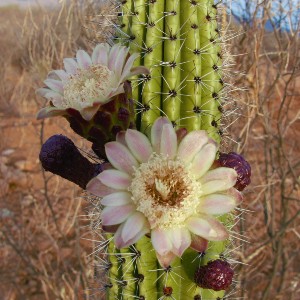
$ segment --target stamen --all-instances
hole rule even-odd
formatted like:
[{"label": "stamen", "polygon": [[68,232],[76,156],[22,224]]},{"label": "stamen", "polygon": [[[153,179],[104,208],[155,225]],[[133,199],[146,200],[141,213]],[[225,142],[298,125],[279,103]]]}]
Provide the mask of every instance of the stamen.
[{"label": "stamen", "polygon": [[193,177],[190,173],[187,166],[179,159],[170,159],[166,156],[162,155],[153,154],[147,163],[141,164],[139,168],[135,170],[132,182],[129,190],[132,194],[132,200],[136,205],[136,209],[144,214],[148,220],[152,229],[157,227],[164,228],[178,226],[183,226],[186,219],[195,214],[199,202],[199,198],[202,193],[200,184]]},{"label": "stamen", "polygon": [[75,75],[70,76],[64,87],[64,101],[62,104],[62,106],[67,108],[72,107],[76,109],[80,109],[83,105],[90,104],[95,100],[105,97],[108,93],[112,86],[116,84],[114,78],[114,72],[108,69],[108,67],[101,65],[92,65],[87,69],[83,69],[79,70]]}]

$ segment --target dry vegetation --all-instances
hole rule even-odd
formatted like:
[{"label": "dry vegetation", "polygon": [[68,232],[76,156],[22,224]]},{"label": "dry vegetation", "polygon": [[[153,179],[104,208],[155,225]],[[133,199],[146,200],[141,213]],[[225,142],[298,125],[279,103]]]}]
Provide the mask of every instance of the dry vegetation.
[{"label": "dry vegetation", "polygon": [[[72,138],[78,147],[88,150],[90,145],[73,134],[64,120],[56,119],[39,122],[35,120],[35,113],[44,103],[34,95],[34,90],[42,84],[42,80],[51,68],[60,68],[63,57],[72,57],[76,48],[88,49],[97,41],[102,41],[106,35],[102,21],[93,17],[101,12],[106,15],[110,9],[89,4],[81,5],[79,0],[74,0],[67,6],[62,6],[60,10],[46,10],[38,7],[26,12],[15,7],[0,8],[1,77],[0,86],[0,222],[1,226],[0,243],[0,299],[42,299],[92,299],[91,282],[93,278],[92,251],[93,243],[89,239],[85,217],[87,204],[81,195],[81,191],[72,184],[42,171],[37,158],[42,143],[52,134],[63,133]],[[238,143],[233,145],[233,150],[242,152],[253,166],[253,184],[246,191],[241,222],[235,228],[241,239],[246,238],[249,243],[236,241],[235,257],[242,263],[237,268],[238,289],[229,299],[300,299],[299,250],[300,231],[299,216],[299,175],[300,163],[299,118],[300,98],[299,47],[299,31],[284,32],[279,29],[266,33],[262,28],[270,16],[269,1],[264,1],[264,13],[262,18],[256,20],[254,10],[252,24],[243,23],[243,28],[238,28],[229,23],[228,37],[232,31],[241,33],[229,41],[232,52],[237,54],[234,69],[239,71],[234,75],[240,90],[236,91],[237,110],[225,112],[229,118],[235,119],[239,114],[240,120],[225,131],[224,138],[228,140],[227,130]]]}]

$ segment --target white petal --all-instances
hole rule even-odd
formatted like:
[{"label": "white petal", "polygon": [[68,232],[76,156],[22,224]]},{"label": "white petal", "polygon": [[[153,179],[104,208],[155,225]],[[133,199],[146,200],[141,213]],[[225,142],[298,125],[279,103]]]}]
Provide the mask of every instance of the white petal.
[{"label": "white petal", "polygon": [[149,225],[147,226],[147,222],[145,217],[142,213],[137,211],[138,212],[133,213],[126,221],[123,227],[122,232],[122,239],[125,243],[127,242],[136,236],[139,232],[143,231],[147,228],[149,232]]},{"label": "white petal", "polygon": [[36,90],[35,93],[40,96],[45,97],[47,96],[45,95],[51,91],[49,88],[40,88]]},{"label": "white petal", "polygon": [[127,55],[129,51],[129,48],[125,47],[122,47],[119,51],[118,55],[115,61],[115,74],[120,80],[122,72],[126,59]]},{"label": "white petal", "polygon": [[114,71],[115,67],[115,62],[117,58],[118,54],[118,52],[121,46],[119,44],[115,44],[111,49],[109,53],[108,62],[108,68],[113,71]]},{"label": "white petal", "polygon": [[244,196],[243,198],[243,194],[234,188],[231,188],[229,189],[224,192],[221,193],[224,194],[225,192],[225,194],[230,196],[234,198],[236,203],[236,205],[240,205],[242,203]]},{"label": "white petal", "polygon": [[151,240],[154,248],[159,255],[165,255],[172,250],[172,242],[168,230],[159,229],[155,229],[151,231]]},{"label": "white petal", "polygon": [[163,254],[165,255],[160,255],[160,254],[156,252],[157,259],[160,264],[163,268],[168,268],[176,257],[176,255],[174,253],[170,252]]},{"label": "white petal", "polygon": [[101,200],[101,204],[107,206],[120,206],[133,203],[132,202],[131,198],[131,194],[127,192],[115,192],[117,193],[113,193],[106,196]]},{"label": "white petal", "polygon": [[132,203],[131,205],[127,205],[115,207],[111,206],[105,207],[101,213],[101,216],[102,224],[106,226],[118,224],[122,223],[135,211],[135,207]]},{"label": "white petal", "polygon": [[131,152],[139,162],[147,162],[153,150],[150,142],[148,138],[142,133],[136,130],[128,129],[125,134],[125,139],[128,146]]},{"label": "white petal", "polygon": [[116,89],[112,89],[108,95],[106,97],[106,101],[103,101],[103,105],[104,104],[108,102],[112,100],[111,99],[112,97],[122,93],[124,93],[124,85],[123,84],[119,85]]},{"label": "white petal", "polygon": [[205,239],[197,235],[193,234],[191,236],[192,239],[190,247],[196,251],[201,253],[206,251],[206,250],[208,246],[208,241]]},{"label": "white petal", "polygon": [[128,148],[128,146],[125,139],[125,131],[121,131],[117,133],[116,137],[116,141],[120,143]]},{"label": "white petal", "polygon": [[[87,107],[85,107],[78,109],[81,115],[86,121],[90,121],[92,119],[99,109],[99,107],[102,105],[98,104],[92,104],[91,106]],[[89,105],[87,102],[86,105]]]},{"label": "white petal", "polygon": [[194,174],[196,179],[200,178],[201,177],[209,170],[213,163],[215,159],[217,150],[217,145],[214,143],[209,143],[205,145],[204,145],[202,149],[196,154],[191,164],[191,166],[190,171]]},{"label": "white petal", "polygon": [[131,55],[128,59],[123,69],[121,78],[121,82],[125,81],[125,79],[130,76],[128,76],[132,67],[133,63],[139,55],[138,53],[135,53]]},{"label": "white petal", "polygon": [[97,176],[103,184],[111,188],[118,190],[127,190],[127,189],[130,185],[132,180],[131,176],[130,176],[126,173],[116,170],[112,169],[114,170],[106,170],[101,173]]},{"label": "white petal", "polygon": [[160,149],[161,139],[163,127],[164,124],[170,124],[172,125],[168,118],[164,117],[159,117],[154,123],[151,129],[151,143],[154,151],[158,154],[160,153]]},{"label": "white petal", "polygon": [[120,225],[117,231],[114,236],[114,239],[116,247],[119,249],[130,246],[131,245],[135,243],[147,233],[149,232],[149,229],[145,227],[140,231],[131,239],[126,242],[123,241],[122,237],[122,233],[124,225],[124,223]]},{"label": "white petal", "polygon": [[221,215],[229,212],[234,209],[234,208],[237,204],[235,199],[232,197],[228,195],[222,194],[210,194],[208,195],[200,198],[199,205],[196,210],[200,213],[202,213],[214,215]]},{"label": "white petal", "polygon": [[50,79],[46,79],[44,82],[50,89],[61,94],[63,94],[63,89],[64,91],[62,81],[58,80]]},{"label": "white petal", "polygon": [[132,68],[128,74],[127,75],[125,79],[129,78],[136,75],[143,74],[150,74],[150,73],[149,69],[143,66],[139,66]]},{"label": "white petal", "polygon": [[[69,76],[66,71],[62,70],[54,70],[50,72],[49,71],[48,77],[50,77],[50,79],[53,75],[62,81],[67,81],[69,78]],[[54,77],[53,79],[55,79]]]},{"label": "white petal", "polygon": [[214,218],[206,215],[200,215],[196,217],[190,217],[187,221],[187,226],[188,228],[191,232],[204,238],[211,241],[220,241],[224,240],[228,237],[228,233],[224,226],[218,221]]},{"label": "white petal", "polygon": [[110,47],[107,43],[101,43],[103,44],[98,44],[94,49],[92,55],[92,62],[95,64],[99,64],[105,66],[107,66],[108,62],[108,54]]},{"label": "white petal", "polygon": [[203,146],[207,143],[209,138],[205,130],[197,130],[189,133],[185,136],[181,142],[178,147],[178,150],[177,157],[182,159],[185,163],[188,163],[192,161],[197,153],[201,150]]},{"label": "white petal", "polygon": [[44,108],[43,108],[38,112],[36,117],[38,120],[50,117],[66,115],[66,113],[65,109],[55,108],[57,107],[46,107]]},{"label": "white petal", "polygon": [[91,57],[89,55],[86,51],[82,50],[78,50],[76,54],[77,61],[79,68],[83,69],[87,69],[92,63]]},{"label": "white petal", "polygon": [[37,90],[36,89],[36,94],[46,98],[46,99],[51,100],[56,107],[62,106],[61,105],[63,101],[63,96],[59,93],[51,90],[47,88],[41,88]]},{"label": "white petal", "polygon": [[162,132],[161,137],[160,154],[167,156],[172,159],[176,156],[177,150],[177,136],[175,131],[172,125],[170,124],[166,124],[162,126],[164,127],[163,128]]},{"label": "white petal", "polygon": [[73,74],[77,73],[78,67],[78,65],[76,61],[72,58],[66,58],[62,61],[64,62],[64,67],[67,73],[69,74]]},{"label": "white petal", "polygon": [[178,256],[181,257],[185,250],[190,246],[191,242],[191,235],[188,229],[184,228],[173,228],[170,234],[171,240],[173,245],[172,252]]},{"label": "white petal", "polygon": [[86,187],[86,190],[92,194],[99,197],[103,197],[112,193],[117,192],[116,190],[109,187],[108,187],[101,182],[98,177],[99,175],[90,180]]},{"label": "white petal", "polygon": [[118,142],[110,142],[105,144],[105,151],[108,159],[113,166],[117,169],[121,171],[123,171],[129,174],[133,174],[134,168],[132,167],[136,167],[140,166],[135,158],[128,149],[128,148]]},{"label": "white petal", "polygon": [[200,182],[202,185],[202,190],[204,195],[226,190],[229,189],[235,185],[237,178],[237,174],[235,170],[230,168],[222,167],[220,167],[207,172],[201,179],[200,177]]}]

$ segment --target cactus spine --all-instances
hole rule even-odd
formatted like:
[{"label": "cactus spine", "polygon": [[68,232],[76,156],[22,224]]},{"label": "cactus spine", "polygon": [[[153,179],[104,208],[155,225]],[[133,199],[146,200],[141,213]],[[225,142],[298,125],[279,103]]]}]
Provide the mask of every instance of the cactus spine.
[{"label": "cactus spine", "polygon": [[[211,137],[219,143],[221,138],[217,129],[221,115],[221,104],[220,93],[223,87],[222,72],[222,58],[220,37],[217,21],[217,8],[213,0],[125,0],[120,3],[120,8],[122,12],[117,32],[117,39],[131,48],[132,52],[140,52],[140,59],[135,63],[149,67],[151,74],[141,78],[136,78],[133,82],[133,98],[139,113],[137,119],[137,126],[145,134],[159,115],[166,114],[176,128],[185,128],[189,131],[201,129],[207,130]],[[111,267],[108,272],[109,282],[107,290],[107,299],[145,299],[149,300],[170,298],[175,300],[222,299],[224,292],[216,292],[212,290],[202,289],[195,284],[193,275],[197,267],[219,257],[224,251],[228,242],[210,242],[207,252],[203,255],[190,249],[186,251],[181,259],[177,258],[169,269],[162,269],[158,263],[149,238],[145,236],[136,244],[120,251],[115,249],[113,242],[109,243],[107,251]],[[222,219],[225,224],[228,216],[223,216]]]}]

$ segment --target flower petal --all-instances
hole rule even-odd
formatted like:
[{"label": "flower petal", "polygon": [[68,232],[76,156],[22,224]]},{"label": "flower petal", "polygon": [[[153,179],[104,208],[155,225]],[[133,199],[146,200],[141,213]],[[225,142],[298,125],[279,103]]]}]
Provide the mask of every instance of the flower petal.
[{"label": "flower petal", "polygon": [[112,48],[110,50],[108,58],[108,68],[113,71],[115,70],[115,62],[117,58],[120,47],[120,45],[118,44],[114,44]]},{"label": "flower petal", "polygon": [[122,236],[122,232],[125,224],[124,223],[120,225],[114,236],[114,239],[116,247],[119,249],[130,246],[131,245],[138,241],[141,238],[147,233],[149,232],[149,230],[148,228],[144,228],[140,231],[131,239],[126,242],[123,241]]},{"label": "flower petal", "polygon": [[64,91],[62,81],[58,80],[50,79],[46,79],[44,82],[50,89],[61,94],[62,95],[63,93],[63,89]]},{"label": "flower petal", "polygon": [[107,43],[100,43],[102,44],[98,44],[94,49],[92,55],[92,62],[95,64],[100,64],[104,66],[107,66],[108,62],[108,54],[110,47]]},{"label": "flower petal", "polygon": [[206,251],[206,250],[208,246],[208,241],[205,239],[197,235],[193,234],[192,233],[191,238],[192,239],[190,247],[196,251],[201,253]]},{"label": "flower petal", "polygon": [[131,196],[131,194],[127,192],[115,192],[117,193],[113,193],[106,196],[101,200],[101,204],[107,206],[118,206],[130,204],[132,203]]},{"label": "flower petal", "polygon": [[116,207],[110,206],[105,207],[101,213],[101,217],[102,223],[105,226],[113,225],[123,223],[135,210],[135,206],[132,204],[128,205],[120,206]]},{"label": "flower petal", "polygon": [[206,215],[199,215],[196,217],[190,217],[187,221],[187,226],[188,228],[191,232],[204,238],[211,241],[220,241],[225,240],[229,236],[227,231],[225,227],[218,221],[214,218]]},{"label": "flower petal", "polygon": [[69,78],[69,76],[66,71],[62,70],[54,70],[50,72],[49,72],[48,76],[50,79],[53,75],[62,81],[67,81]]},{"label": "flower petal", "polygon": [[129,78],[130,71],[132,67],[133,63],[139,55],[138,53],[135,53],[131,55],[127,60],[122,72],[122,77],[121,75],[120,82],[126,81],[125,80],[128,76]]},{"label": "flower petal", "polygon": [[35,93],[40,96],[45,97],[46,97],[47,93],[49,93],[51,90],[48,88],[40,88],[36,90]]},{"label": "flower petal", "polygon": [[121,131],[117,133],[116,137],[116,141],[120,143],[128,148],[125,138],[125,133],[127,132],[123,131]]},{"label": "flower petal", "polygon": [[127,190],[131,183],[132,178],[128,174],[118,170],[106,170],[101,173],[97,176],[103,184],[111,188],[119,190]]},{"label": "flower petal", "polygon": [[76,57],[79,68],[83,69],[87,69],[92,63],[91,57],[89,55],[86,51],[82,50],[78,50],[76,54]]},{"label": "flower petal", "polygon": [[201,177],[209,170],[213,163],[215,159],[217,150],[217,146],[216,143],[209,143],[205,145],[204,145],[202,149],[196,154],[191,164],[191,166],[190,171],[194,174],[196,179],[200,178]]},{"label": "flower petal", "polygon": [[228,195],[222,194],[210,194],[208,195],[200,198],[199,206],[197,208],[198,212],[213,215],[221,215],[229,212],[234,209],[234,208],[237,204],[236,199]]},{"label": "flower petal", "polygon": [[177,150],[177,136],[175,131],[172,125],[170,124],[164,124],[163,127],[161,136],[160,153],[172,159],[176,156]]},{"label": "flower petal", "polygon": [[110,233],[116,233],[116,232],[119,227],[118,223],[117,225],[113,225],[105,226],[107,225],[102,225],[102,228],[105,232]]},{"label": "flower petal", "polygon": [[[243,200],[243,194],[240,192],[235,188],[231,188],[226,191],[225,190],[225,194],[230,196],[234,198],[236,202],[236,205],[240,205]],[[224,194],[224,192],[221,193]]]},{"label": "flower petal", "polygon": [[36,90],[36,94],[46,98],[47,99],[52,101],[55,106],[59,107],[61,104],[63,100],[63,96],[59,93],[54,91],[47,88],[41,88]]},{"label": "flower petal", "polygon": [[176,257],[175,253],[169,252],[163,255],[160,255],[160,254],[156,252],[156,254],[158,261],[163,268],[168,268]]},{"label": "flower petal", "polygon": [[140,212],[137,211],[131,215],[126,221],[124,224],[122,231],[122,239],[125,243],[127,242],[136,236],[139,232],[143,231],[144,232],[147,228],[149,233],[150,230],[149,225],[144,215]]},{"label": "flower petal", "polygon": [[72,58],[66,58],[63,60],[64,66],[64,67],[66,71],[68,74],[72,74],[72,75],[77,73],[78,67],[78,65],[76,61]]},{"label": "flower petal", "polygon": [[81,115],[86,121],[90,121],[94,116],[97,112],[99,108],[102,105],[98,104],[95,104],[89,107],[86,107],[79,109],[79,111]]},{"label": "flower petal", "polygon": [[150,73],[149,69],[143,66],[138,66],[133,68],[132,68],[128,74],[126,75],[128,76],[123,77],[123,80],[127,80],[126,79],[136,75],[143,74],[148,74]]},{"label": "flower petal", "polygon": [[159,255],[165,255],[172,250],[172,242],[168,230],[158,229],[153,229],[151,232],[151,238],[152,244],[154,248]]},{"label": "flower petal", "polygon": [[159,117],[154,123],[151,129],[151,143],[154,151],[158,154],[160,153],[160,149],[161,139],[163,127],[164,124],[170,124],[172,125],[168,118],[164,117]]},{"label": "flower petal", "polygon": [[127,147],[118,142],[110,142],[105,144],[105,151],[108,159],[113,166],[117,169],[121,171],[125,172],[129,174],[132,174],[134,170],[133,167],[138,167],[139,165],[137,161],[133,155],[130,152]]},{"label": "flower petal", "polygon": [[175,228],[171,230],[170,236],[173,246],[171,251],[179,257],[181,257],[185,250],[190,246],[191,242],[191,235],[188,229],[186,228]]},{"label": "flower petal", "polygon": [[203,176],[200,180],[202,187],[203,195],[205,195],[217,192],[226,190],[234,186],[236,182],[237,178],[237,174],[235,170],[230,168],[222,167],[220,167],[207,172],[205,176]]},{"label": "flower petal", "polygon": [[134,156],[139,162],[147,162],[153,150],[150,142],[148,138],[142,133],[136,130],[128,129],[126,132],[125,137],[126,143],[128,146],[131,152]]},{"label": "flower petal", "polygon": [[101,182],[98,177],[99,175],[90,180],[86,187],[86,190],[92,194],[99,197],[103,197],[113,193],[118,191],[116,191],[116,190],[109,187],[108,187]]},{"label": "flower petal", "polygon": [[47,107],[43,108],[38,112],[36,117],[38,120],[50,117],[66,115],[67,114],[65,110],[66,109],[62,109],[54,107]]},{"label": "flower petal", "polygon": [[116,57],[115,64],[115,74],[120,80],[122,72],[126,59],[127,55],[129,51],[129,48],[125,47],[120,47],[117,58]]},{"label": "flower petal", "polygon": [[177,157],[181,159],[186,163],[188,163],[192,161],[196,155],[208,141],[208,136],[205,130],[197,130],[189,133],[185,136],[181,142],[178,147],[178,150]]}]

